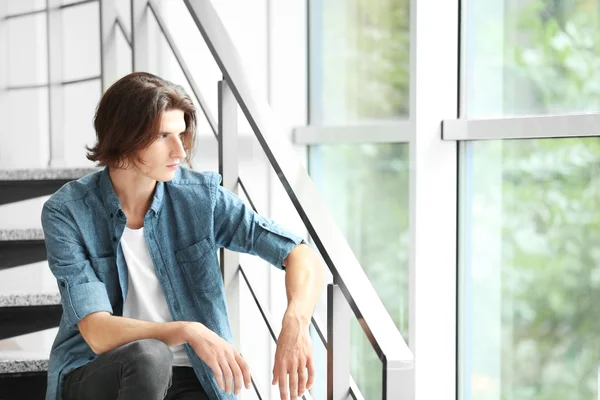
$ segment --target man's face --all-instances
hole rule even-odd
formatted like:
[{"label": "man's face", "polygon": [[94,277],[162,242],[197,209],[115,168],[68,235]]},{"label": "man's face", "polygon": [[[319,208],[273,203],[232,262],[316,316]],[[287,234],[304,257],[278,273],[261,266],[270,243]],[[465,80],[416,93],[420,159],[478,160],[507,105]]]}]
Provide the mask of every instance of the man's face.
[{"label": "man's face", "polygon": [[183,134],[186,128],[183,111],[178,109],[173,109],[162,112],[159,134],[152,144],[139,152],[139,156],[145,163],[134,162],[135,166],[141,173],[154,180],[164,182],[172,180],[179,165],[180,161],[187,156],[182,143]]}]

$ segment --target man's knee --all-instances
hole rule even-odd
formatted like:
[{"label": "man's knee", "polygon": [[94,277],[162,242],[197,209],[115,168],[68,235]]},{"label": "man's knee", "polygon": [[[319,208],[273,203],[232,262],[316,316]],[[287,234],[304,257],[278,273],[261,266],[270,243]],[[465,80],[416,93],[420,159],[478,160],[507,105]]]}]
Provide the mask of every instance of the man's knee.
[{"label": "man's knee", "polygon": [[169,347],[164,343],[158,340],[150,339],[142,339],[144,340],[135,341],[121,347],[118,359],[122,364],[121,377],[121,388],[119,393],[125,398],[163,399],[171,385],[173,356]]},{"label": "man's knee", "polygon": [[144,371],[152,377],[166,373],[170,375],[172,369],[173,355],[170,349],[164,342],[153,339],[142,339],[128,344],[124,349],[124,357],[127,363],[133,366],[140,372]]}]

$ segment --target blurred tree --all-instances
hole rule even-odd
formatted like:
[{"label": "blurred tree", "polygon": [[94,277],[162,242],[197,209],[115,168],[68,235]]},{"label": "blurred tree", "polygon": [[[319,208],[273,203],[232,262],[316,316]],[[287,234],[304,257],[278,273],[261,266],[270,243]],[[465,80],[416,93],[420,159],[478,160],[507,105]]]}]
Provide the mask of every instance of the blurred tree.
[{"label": "blurred tree", "polygon": [[[503,314],[503,356],[502,399],[572,400],[596,398],[598,369],[600,362],[600,321],[596,316],[600,299],[600,169],[600,140],[596,138],[506,141],[502,145],[503,173],[502,233],[503,241],[502,297],[507,302]],[[600,24],[598,0],[576,0],[568,1],[529,1],[511,18],[517,22],[518,33],[514,42],[507,47],[506,73],[509,78],[515,79],[520,90],[504,101],[509,113],[530,113],[551,114],[575,112],[600,111]]]}]

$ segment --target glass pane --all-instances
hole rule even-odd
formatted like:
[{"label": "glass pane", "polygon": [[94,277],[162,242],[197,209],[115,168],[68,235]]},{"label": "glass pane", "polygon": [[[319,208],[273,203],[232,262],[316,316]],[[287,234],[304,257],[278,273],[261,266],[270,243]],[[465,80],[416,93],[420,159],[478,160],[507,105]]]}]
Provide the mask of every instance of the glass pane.
[{"label": "glass pane", "polygon": [[382,399],[382,382],[383,384],[382,363],[375,351],[365,335],[364,331],[356,319],[352,317],[350,326],[351,340],[351,346],[350,365],[351,375],[354,379],[364,399]]},{"label": "glass pane", "polygon": [[[332,213],[336,222],[399,329],[408,338],[408,296],[409,210],[408,206],[409,168],[408,144],[386,144],[321,145],[310,147],[309,168],[312,178]],[[381,389],[374,377],[381,378],[382,366],[357,323],[352,332],[352,373],[366,399],[377,398],[373,388]]]},{"label": "glass pane", "polygon": [[[313,348],[314,364],[316,375],[314,383],[310,391],[311,396],[313,400],[327,400],[327,349],[323,344],[315,328],[311,323],[310,331]],[[322,322],[326,324],[326,320]]]},{"label": "glass pane", "polygon": [[410,0],[310,0],[309,14],[310,22],[310,123],[320,125],[344,124],[363,121],[396,119],[408,116],[409,100],[409,55],[410,51],[409,32]]},{"label": "glass pane", "polygon": [[600,6],[600,0],[472,0],[467,2],[464,21],[466,57],[463,61],[467,100],[467,115],[473,117],[510,116],[541,114],[600,112],[600,80],[597,75],[600,68]]},{"label": "glass pane", "polygon": [[463,182],[461,194],[460,313],[460,391],[462,399],[477,400],[560,400],[597,399],[598,368],[600,364],[600,217],[600,138],[575,138],[476,142],[466,144],[463,160]]}]

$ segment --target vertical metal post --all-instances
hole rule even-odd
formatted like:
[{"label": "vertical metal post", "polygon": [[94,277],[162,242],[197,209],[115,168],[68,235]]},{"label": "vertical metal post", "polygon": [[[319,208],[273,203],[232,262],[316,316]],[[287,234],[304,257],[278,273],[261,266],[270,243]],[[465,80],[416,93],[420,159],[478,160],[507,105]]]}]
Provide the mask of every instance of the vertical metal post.
[{"label": "vertical metal post", "polygon": [[148,19],[149,15],[149,11],[147,8],[148,0],[132,0],[131,6],[132,20],[132,45],[133,63],[132,68],[134,72],[141,71],[145,71],[150,72],[151,68],[150,63],[150,32]]},{"label": "vertical metal post", "polygon": [[49,115],[50,157],[49,161],[50,167],[62,167],[66,166],[65,153],[64,120],[63,121],[64,109],[63,70],[62,31],[62,12],[60,8],[61,0],[46,0],[47,12],[47,33],[48,85]]},{"label": "vertical metal post", "polygon": [[100,0],[100,7],[101,51],[101,65],[102,93],[104,93],[108,87],[118,79],[118,60],[115,23],[117,15],[117,9],[116,0]]},{"label": "vertical metal post", "polygon": [[350,324],[351,310],[341,290],[336,283],[328,285],[327,298],[328,302],[327,332],[327,400],[344,400],[348,398],[350,385]]},{"label": "vertical metal post", "polygon": [[[223,178],[223,187],[237,194],[239,174],[238,167],[238,136],[237,113],[237,103],[231,90],[226,80],[221,80],[218,85],[219,94],[218,99],[219,110],[218,115],[219,138],[218,142],[219,158],[219,172]],[[226,294],[233,339],[236,348],[240,349],[241,342],[240,329],[241,331],[240,293],[239,254],[225,249],[221,249],[221,266]]]}]

